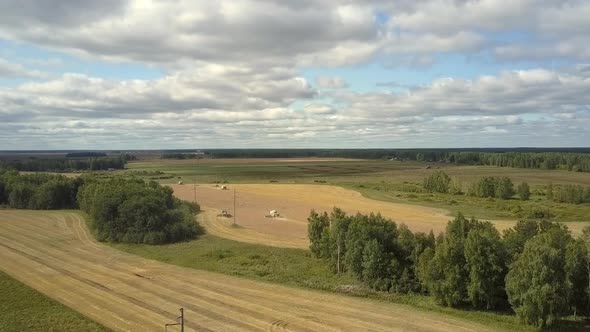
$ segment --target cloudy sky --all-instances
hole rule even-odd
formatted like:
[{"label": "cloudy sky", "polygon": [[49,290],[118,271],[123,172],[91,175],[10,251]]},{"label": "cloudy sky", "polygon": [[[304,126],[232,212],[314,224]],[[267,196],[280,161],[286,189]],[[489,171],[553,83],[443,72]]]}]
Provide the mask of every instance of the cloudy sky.
[{"label": "cloudy sky", "polygon": [[384,147],[449,147],[590,146],[590,0],[345,0],[229,0],[103,1],[5,0],[0,2],[0,149],[138,149],[239,147],[243,148]]}]

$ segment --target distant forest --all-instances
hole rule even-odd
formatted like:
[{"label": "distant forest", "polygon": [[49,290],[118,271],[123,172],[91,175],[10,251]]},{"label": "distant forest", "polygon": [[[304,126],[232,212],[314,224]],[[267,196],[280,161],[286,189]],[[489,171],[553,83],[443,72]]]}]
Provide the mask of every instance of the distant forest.
[{"label": "distant forest", "polygon": [[121,156],[119,157],[99,157],[83,158],[57,158],[41,159],[33,158],[17,160],[0,160],[0,167],[15,169],[19,171],[36,171],[63,172],[89,170],[95,171],[99,170],[118,169],[123,169],[128,160],[132,158],[131,156]]},{"label": "distant forest", "polygon": [[[590,172],[590,148],[526,148],[496,149],[491,148],[487,149],[208,149],[202,150],[208,158],[300,158],[304,157],[333,158],[382,159],[406,160],[442,163],[450,163],[458,165],[482,165],[506,167],[542,169],[562,169],[572,171]],[[174,150],[163,153],[162,158],[182,159],[195,158],[193,151]]]}]

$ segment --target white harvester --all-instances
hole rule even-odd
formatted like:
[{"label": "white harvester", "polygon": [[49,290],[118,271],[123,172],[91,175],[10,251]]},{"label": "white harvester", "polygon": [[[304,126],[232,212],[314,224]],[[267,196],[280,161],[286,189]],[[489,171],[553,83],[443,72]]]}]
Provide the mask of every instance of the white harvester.
[{"label": "white harvester", "polygon": [[280,215],[277,210],[270,210],[268,214],[264,217],[269,218],[276,218],[280,216]]},{"label": "white harvester", "polygon": [[183,181],[178,181],[178,185],[183,185],[184,184]]},{"label": "white harvester", "polygon": [[222,190],[228,190],[228,187],[224,185],[221,185],[220,188]]}]

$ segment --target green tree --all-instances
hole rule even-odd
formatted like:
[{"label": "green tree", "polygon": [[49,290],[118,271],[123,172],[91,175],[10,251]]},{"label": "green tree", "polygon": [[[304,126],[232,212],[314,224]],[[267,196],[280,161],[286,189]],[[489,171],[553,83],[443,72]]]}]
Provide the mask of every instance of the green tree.
[{"label": "green tree", "polygon": [[416,267],[416,275],[421,285],[422,292],[425,293],[434,287],[434,283],[443,278],[441,275],[442,271],[438,269],[434,269],[432,265],[435,254],[435,248],[426,248],[420,255]]},{"label": "green tree", "polygon": [[561,228],[554,228],[548,231],[538,235],[527,242],[523,252],[511,266],[506,278],[506,289],[509,301],[517,315],[525,322],[539,327],[550,326],[560,317],[568,312],[569,296],[571,292],[571,283],[567,281],[565,253],[567,244],[572,239],[567,231]]},{"label": "green tree", "polygon": [[530,188],[527,182],[523,182],[518,186],[517,191],[520,199],[524,201],[529,200],[531,194],[530,192]]},{"label": "green tree", "polygon": [[588,317],[590,317],[590,226],[586,226],[583,230],[580,239],[584,245],[586,249],[586,268],[588,283],[586,286],[586,315]]},{"label": "green tree", "polygon": [[465,249],[464,251],[469,271],[469,282],[467,290],[469,300],[475,308],[492,309],[503,306],[506,302],[506,298],[504,286],[504,279],[507,272],[507,252],[503,244],[499,233],[490,222],[478,224],[478,226],[470,231],[465,242]]},{"label": "green tree", "polygon": [[501,177],[503,178],[498,178],[494,179],[496,183],[495,186],[495,197],[502,199],[510,199],[514,194],[514,187],[512,181],[507,177]]},{"label": "green tree", "polygon": [[325,233],[325,231],[329,226],[329,219],[327,213],[324,213],[320,215],[312,209],[308,218],[308,235],[310,242],[310,250],[315,257],[322,257],[322,239]]},{"label": "green tree", "polygon": [[24,182],[20,181],[10,187],[9,191],[8,200],[10,207],[20,209],[24,209],[31,208],[30,204],[33,196],[35,192],[33,187],[31,184]]},{"label": "green tree", "polygon": [[388,290],[389,286],[389,282],[385,279],[390,275],[389,270],[390,264],[387,260],[387,256],[382,247],[376,239],[371,239],[365,246],[363,250],[362,265],[362,280],[369,285],[378,290]]},{"label": "green tree", "polygon": [[457,306],[467,300],[467,286],[469,282],[469,272],[464,253],[464,249],[465,241],[470,230],[476,226],[478,221],[466,219],[461,213],[456,218],[448,223],[446,230],[446,235],[440,244],[436,246],[435,254],[430,265],[427,280],[427,287],[436,300],[447,306]]},{"label": "green tree", "polygon": [[537,221],[531,220],[519,220],[513,228],[506,229],[503,233],[503,240],[511,261],[524,250],[524,247],[527,241],[539,233],[539,226]]},{"label": "green tree", "polygon": [[482,177],[478,182],[476,188],[476,196],[484,198],[493,197],[497,196],[496,195],[496,186],[497,180],[493,177]]},{"label": "green tree", "polygon": [[570,294],[570,304],[575,314],[582,313],[587,313],[588,297],[580,295],[588,295],[588,289],[589,278],[588,271],[588,252],[583,236],[580,239],[572,241],[566,247],[565,265],[567,282],[571,285],[571,290],[576,293]]}]

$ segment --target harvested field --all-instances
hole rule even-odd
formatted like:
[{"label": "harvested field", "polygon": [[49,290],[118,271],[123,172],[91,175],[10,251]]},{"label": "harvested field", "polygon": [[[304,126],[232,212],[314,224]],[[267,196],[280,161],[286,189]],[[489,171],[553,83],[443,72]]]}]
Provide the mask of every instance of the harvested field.
[{"label": "harvested field", "polygon": [[[197,201],[207,210],[212,210],[203,220],[205,226],[211,234],[246,242],[300,248],[308,248],[307,229],[307,220],[310,210],[314,209],[319,212],[332,210],[335,205],[352,214],[359,212],[364,213],[378,212],[400,223],[405,223],[411,230],[429,232],[432,228],[436,233],[444,230],[446,224],[451,217],[446,210],[408,204],[385,202],[365,198],[358,192],[334,186],[293,184],[238,184],[229,186],[230,190],[221,190],[211,185],[197,185]],[[231,218],[215,218],[213,211],[224,209],[233,212],[233,188],[236,188],[236,224],[240,227],[233,227]],[[186,200],[194,200],[193,185],[172,185],[176,196]],[[272,209],[278,210],[282,218],[266,218],[265,216]],[[499,228],[510,227],[512,221],[499,222]]]},{"label": "harvested field", "polygon": [[[211,234],[239,241],[293,248],[307,248],[309,243],[307,237],[307,218],[312,208],[319,212],[332,210],[334,206],[339,207],[349,214],[378,212],[396,222],[406,224],[411,230],[425,232],[433,230],[436,234],[444,230],[448,221],[453,218],[448,210],[434,208],[410,204],[387,202],[369,199],[355,191],[334,186],[302,184],[233,184],[228,186],[229,190],[221,190],[213,185],[197,185],[197,200],[207,212],[203,216],[202,223]],[[194,185],[172,185],[176,196],[185,200],[194,201]],[[236,223],[238,227],[232,225],[234,219],[215,216],[220,210],[224,209],[233,213],[233,188],[236,188]],[[492,220],[496,227],[501,230],[511,227],[516,222],[512,220]],[[574,233],[579,233],[587,223],[579,222],[566,223]],[[281,218],[265,218],[266,214],[273,209],[279,211]]]},{"label": "harvested field", "polygon": [[245,280],[219,274],[183,268],[145,259],[118,251],[94,241],[80,216],[73,212],[62,212],[1,210],[0,215],[0,269],[13,277],[110,328],[119,331],[149,331],[162,330],[164,323],[172,322],[178,316],[178,308],[185,307],[186,331],[206,330],[216,331],[292,330],[297,331],[377,330],[400,331],[404,330],[425,331],[477,331],[490,330],[484,326],[439,314],[420,311],[407,306],[286,287]]}]

